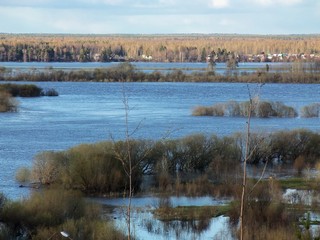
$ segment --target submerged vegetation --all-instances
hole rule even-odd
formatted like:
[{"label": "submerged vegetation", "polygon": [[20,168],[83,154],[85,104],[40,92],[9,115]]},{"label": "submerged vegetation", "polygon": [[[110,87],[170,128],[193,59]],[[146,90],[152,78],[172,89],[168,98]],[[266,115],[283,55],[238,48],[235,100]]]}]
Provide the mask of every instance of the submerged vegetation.
[{"label": "submerged vegetation", "polygon": [[[163,141],[141,140],[129,140],[132,163],[139,162],[132,174],[133,188],[136,194],[141,188],[141,184],[145,175],[153,175],[153,188],[168,192],[190,195],[230,195],[233,188],[233,183],[238,181],[238,175],[244,152],[244,137],[241,133],[227,137],[207,136],[198,134],[185,137],[180,139]],[[128,179],[124,172],[121,162],[116,159],[119,154],[124,154],[126,143],[122,141],[115,142],[107,141],[94,144],[83,144],[61,152],[43,152],[35,156],[34,163],[31,170],[31,181],[41,185],[58,185],[67,189],[76,189],[88,194],[107,194],[122,193],[127,190]],[[297,169],[297,173],[306,166],[311,167],[315,165],[320,155],[319,148],[320,134],[305,130],[296,130],[292,131],[283,131],[270,134],[250,134],[250,145],[253,149],[248,164],[258,164],[266,162],[280,162],[284,164],[288,164]],[[20,170],[17,179],[27,180],[28,171]],[[215,183],[211,188],[209,183]]]},{"label": "submerged vegetation", "polygon": [[[199,135],[193,135],[177,139],[154,141],[150,140],[108,141],[91,144],[82,144],[64,151],[43,152],[36,155],[31,169],[23,168],[17,174],[17,179],[23,181],[25,186],[43,187],[43,193],[33,193],[29,199],[22,202],[8,203],[4,204],[1,216],[8,232],[28,232],[32,234],[32,239],[45,239],[59,229],[64,229],[74,236],[81,234],[85,236],[104,236],[90,239],[124,239],[113,227],[110,222],[100,222],[98,212],[88,213],[80,200],[63,200],[65,204],[58,204],[60,198],[69,196],[80,190],[86,195],[112,196],[128,194],[128,178],[120,161],[116,159],[119,154],[126,158],[126,144],[130,144],[132,164],[139,163],[132,173],[134,193],[143,192],[156,192],[160,194],[159,207],[151,211],[156,218],[165,222],[185,222],[200,233],[209,227],[212,217],[224,215],[229,217],[229,228],[234,230],[234,237],[238,236],[239,209],[241,190],[241,163],[243,162],[245,137],[241,134],[236,134],[231,136],[223,137]],[[261,180],[250,177],[248,181],[248,195],[246,199],[245,226],[252,226],[244,231],[245,239],[306,239],[299,236],[313,235],[299,220],[310,207],[296,200],[294,205],[288,203],[282,196],[283,189],[292,188],[317,190],[318,178],[304,179],[300,172],[305,168],[318,167],[320,134],[306,130],[295,130],[263,134],[251,133],[249,141],[251,153],[247,164],[258,166],[265,163],[272,167],[289,166],[295,169],[298,177],[291,179],[278,179],[276,174]],[[222,206],[205,206],[173,207],[166,196],[173,195],[227,197],[234,200]],[[90,217],[90,223],[85,232],[78,231]],[[148,188],[142,187],[145,176],[149,176]],[[26,219],[29,211],[34,211],[34,218]],[[318,210],[317,205],[312,203],[311,209]],[[61,216],[60,208],[66,209]],[[67,209],[76,209],[71,214]],[[99,233],[113,236],[109,238]],[[61,191],[58,197],[53,194]],[[154,229],[150,222],[148,228]],[[42,197],[46,202],[42,204]]]}]

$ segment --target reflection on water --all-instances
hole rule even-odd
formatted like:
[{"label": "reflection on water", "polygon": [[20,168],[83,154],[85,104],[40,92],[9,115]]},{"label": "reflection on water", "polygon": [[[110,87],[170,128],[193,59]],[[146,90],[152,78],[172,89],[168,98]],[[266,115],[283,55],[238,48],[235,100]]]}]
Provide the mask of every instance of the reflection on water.
[{"label": "reflection on water", "polygon": [[[189,197],[181,196],[177,197],[172,195],[169,199],[170,205],[171,207],[184,206],[214,206],[227,204],[228,200],[226,199],[216,199],[212,197],[208,196],[198,197]],[[146,207],[153,208],[157,208],[161,202],[162,198],[158,197],[150,196],[144,196],[142,197],[136,197],[132,198],[131,203],[132,206],[137,208]],[[101,204],[105,206],[109,206],[120,207],[125,206],[129,203],[127,198],[90,198],[90,201],[96,202]]]},{"label": "reflection on water", "polygon": [[[137,239],[153,239],[157,240],[170,239],[200,239],[233,239],[231,233],[229,223],[229,217],[221,216],[214,218],[205,218],[201,220],[194,220],[182,221],[178,220],[170,221],[161,221],[154,216],[153,211],[161,205],[163,198],[149,196],[144,197],[136,197],[132,199],[132,211],[131,213],[132,231],[133,236]],[[104,213],[115,222],[115,225],[124,232],[127,232],[126,215],[126,206],[128,199],[120,198],[91,198],[88,200],[102,204],[104,207]],[[217,200],[208,196],[191,198],[193,197],[178,197],[173,196],[166,198],[168,200],[170,207],[185,206],[208,206],[221,205],[226,204],[229,200]]]},{"label": "reflection on water", "polygon": [[[135,208],[132,212],[132,234],[137,239],[152,239],[156,240],[173,239],[181,240],[190,239],[205,239],[233,239],[230,230],[228,222],[229,222],[228,217],[221,216],[214,218],[202,220],[182,221],[169,221],[165,222],[157,219],[153,216],[151,209],[146,207],[147,208]],[[112,214],[116,226],[125,232],[127,227],[125,219],[125,209],[121,208],[115,208]]]}]

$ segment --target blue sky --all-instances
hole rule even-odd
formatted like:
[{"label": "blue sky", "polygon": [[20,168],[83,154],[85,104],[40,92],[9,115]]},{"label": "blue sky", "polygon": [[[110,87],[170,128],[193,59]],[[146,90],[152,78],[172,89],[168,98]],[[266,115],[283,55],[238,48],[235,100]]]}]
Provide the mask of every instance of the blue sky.
[{"label": "blue sky", "polygon": [[320,0],[0,0],[0,32],[9,33],[65,33],[98,34],[111,34],[115,33],[126,34],[183,33],[227,33],[250,34],[307,34],[320,33]]}]

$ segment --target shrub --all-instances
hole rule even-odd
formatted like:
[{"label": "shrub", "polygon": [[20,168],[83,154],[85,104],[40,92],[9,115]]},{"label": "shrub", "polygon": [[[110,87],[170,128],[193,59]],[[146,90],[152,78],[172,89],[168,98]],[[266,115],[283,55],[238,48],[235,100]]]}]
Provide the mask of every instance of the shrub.
[{"label": "shrub", "polygon": [[294,167],[299,175],[301,175],[302,172],[305,166],[305,157],[303,156],[298,156],[294,161],[293,167]]},{"label": "shrub", "polygon": [[309,118],[316,117],[320,117],[320,103],[315,103],[311,104],[307,106],[302,107],[301,110],[301,117]]},{"label": "shrub", "polygon": [[203,172],[207,168],[212,159],[211,152],[213,145],[212,139],[208,138],[201,134],[197,134],[182,138],[179,142],[180,159],[178,163],[180,171],[189,172],[198,172],[196,171]]},{"label": "shrub", "polygon": [[195,116],[213,116],[213,113],[212,108],[208,107],[200,106],[195,107],[192,111],[192,115]]},{"label": "shrub", "polygon": [[22,97],[39,97],[41,94],[42,89],[34,85],[26,84],[22,84],[24,85],[19,86],[19,96]]},{"label": "shrub", "polygon": [[[249,113],[250,102],[248,101],[239,103],[234,101],[229,101],[225,103],[218,103],[212,106],[207,107],[203,106],[199,106],[195,107],[192,111],[192,116],[220,116],[243,117],[247,117]],[[273,117],[296,117],[297,113],[294,108],[287,106],[282,103],[278,102],[254,101],[254,106],[252,114],[252,117],[258,117],[262,118]]]},{"label": "shrub", "polygon": [[2,221],[6,223],[11,228],[13,232],[17,234],[22,231],[34,233],[39,226],[46,227],[61,225],[66,219],[78,219],[84,216],[85,212],[85,207],[84,202],[79,193],[70,191],[56,190],[47,190],[43,192],[33,192],[30,197],[30,198],[14,202],[8,202],[4,207],[2,211]]},{"label": "shrub", "polygon": [[1,220],[4,225],[1,228],[1,235],[7,239],[61,239],[60,233],[62,230],[68,232],[73,239],[125,239],[123,235],[109,222],[101,219],[101,208],[96,205],[86,203],[78,192],[61,190],[57,189],[53,189],[40,192],[33,192],[29,198],[20,201],[10,202],[6,202],[4,206],[1,210]]},{"label": "shrub", "polygon": [[16,100],[11,97],[11,94],[2,90],[0,90],[0,112],[16,112],[17,110],[17,106],[18,104]]},{"label": "shrub", "polygon": [[270,145],[272,156],[277,159],[284,162],[289,162],[294,163],[292,162],[300,156],[305,157],[306,163],[314,164],[319,158],[320,154],[319,143],[320,145],[320,138],[319,134],[314,133],[308,130],[300,129],[301,130],[285,131],[280,131],[275,133],[271,135],[270,140],[271,144]]},{"label": "shrub", "polygon": [[51,184],[57,182],[57,181],[59,177],[59,165],[55,160],[58,154],[52,151],[47,151],[38,154],[35,156],[32,169],[32,178],[33,180],[42,184]]},{"label": "shrub", "polygon": [[93,144],[83,144],[68,150],[67,154],[69,161],[69,171],[66,176],[66,179],[69,179],[71,186],[79,188],[84,192],[101,193],[105,193],[121,191],[126,187],[126,178],[121,164],[115,157],[113,150],[113,146],[111,142],[105,142],[107,143]]},{"label": "shrub", "polygon": [[276,113],[272,106],[272,104],[268,102],[262,101],[261,102],[259,101],[256,107],[255,112],[255,116],[262,118],[266,118],[274,116],[276,116]]},{"label": "shrub", "polygon": [[238,102],[234,101],[228,101],[226,104],[225,108],[226,110],[226,115],[229,116],[233,117],[238,116],[240,116],[240,107]]},{"label": "shrub", "polygon": [[0,89],[8,92],[14,97],[19,97],[17,96],[24,97],[38,97],[41,95],[42,89],[33,84],[14,84],[9,83],[5,84],[2,84],[0,85]]},{"label": "shrub", "polygon": [[[173,186],[176,174],[181,177],[176,181],[182,184],[192,181],[201,174],[207,174],[209,181],[220,184],[233,184],[238,177],[237,172],[244,155],[245,138],[244,134],[237,134],[227,137],[208,136],[203,134],[196,134],[177,139],[170,139],[162,141],[135,140],[114,142],[110,141],[92,144],[82,144],[62,152],[43,152],[36,155],[32,168],[32,179],[46,185],[58,184],[69,189],[79,189],[85,193],[102,194],[125,191],[128,184],[128,171],[129,153],[133,167],[132,176],[134,189],[138,192],[144,174],[154,175],[155,185],[162,189],[168,189]],[[314,165],[320,157],[320,135],[307,130],[293,130],[276,132],[268,135],[251,133],[249,144],[252,151],[248,163],[253,164],[274,160],[293,164],[298,157],[304,157],[306,165]],[[21,171],[16,175],[25,180],[25,172]],[[128,154],[128,142],[130,150]]]},{"label": "shrub", "polygon": [[27,167],[23,167],[21,168],[17,171],[16,176],[15,175],[17,181],[21,183],[25,183],[30,181],[31,177],[31,173],[30,169],[26,168]]},{"label": "shrub", "polygon": [[297,117],[298,114],[294,108],[292,107],[287,106],[280,102],[273,102],[272,104],[272,108],[273,108],[275,112],[275,116],[280,117]]}]

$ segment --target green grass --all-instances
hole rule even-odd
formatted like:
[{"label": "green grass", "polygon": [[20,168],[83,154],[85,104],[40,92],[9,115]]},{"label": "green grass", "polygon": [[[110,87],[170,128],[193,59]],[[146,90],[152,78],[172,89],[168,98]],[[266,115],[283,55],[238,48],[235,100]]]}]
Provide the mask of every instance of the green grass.
[{"label": "green grass", "polygon": [[308,190],[318,188],[316,187],[320,185],[316,179],[310,179],[306,180],[305,178],[297,177],[295,178],[281,179],[279,180],[280,186],[284,189],[289,188],[303,190]]},{"label": "green grass", "polygon": [[220,216],[225,214],[229,211],[230,207],[229,205],[224,205],[222,206],[180,206],[173,208],[159,208],[154,211],[154,215],[160,220],[165,221],[182,220],[180,221],[198,220],[201,220]]}]

